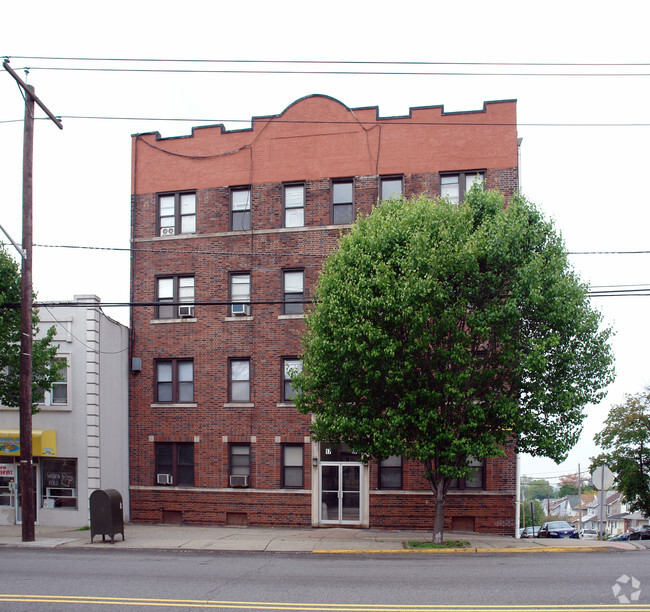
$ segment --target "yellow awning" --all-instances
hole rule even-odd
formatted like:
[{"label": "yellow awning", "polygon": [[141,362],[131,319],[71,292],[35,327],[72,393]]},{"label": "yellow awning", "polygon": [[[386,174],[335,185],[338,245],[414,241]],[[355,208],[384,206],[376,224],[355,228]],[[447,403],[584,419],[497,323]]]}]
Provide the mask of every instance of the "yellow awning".
[{"label": "yellow awning", "polygon": [[[56,441],[56,431],[52,430],[32,430],[32,456],[57,456]],[[20,456],[20,434],[19,430],[0,430],[0,455]]]}]

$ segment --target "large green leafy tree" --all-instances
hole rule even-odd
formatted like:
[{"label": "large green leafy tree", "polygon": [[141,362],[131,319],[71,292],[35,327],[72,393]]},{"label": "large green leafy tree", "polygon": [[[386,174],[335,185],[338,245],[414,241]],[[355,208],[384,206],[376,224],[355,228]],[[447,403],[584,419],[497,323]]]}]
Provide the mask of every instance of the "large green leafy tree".
[{"label": "large green leafy tree", "polygon": [[612,407],[605,422],[603,430],[595,436],[594,440],[605,452],[592,460],[593,466],[606,465],[614,472],[616,486],[630,504],[630,508],[641,512],[646,516],[650,516],[650,386],[637,395],[627,395],[624,403]]},{"label": "large green leafy tree", "polygon": [[523,495],[526,500],[531,500],[535,499],[540,500],[555,496],[555,490],[548,480],[542,479],[531,479],[524,476],[521,483],[523,488]]},{"label": "large green leafy tree", "polygon": [[298,410],[314,414],[313,433],[315,440],[346,443],[354,450],[379,461],[395,454],[421,463],[435,498],[434,542],[442,542],[446,495],[452,479],[471,476],[470,459],[502,456],[508,443],[518,450],[562,460],[579,437],[585,404],[601,400],[601,390],[612,378],[609,330],[599,330],[600,315],[590,307],[586,289],[571,270],[561,238],[533,205],[517,195],[506,208],[502,194],[473,187],[462,204],[425,197],[385,201],[354,225],[328,260],[317,286],[315,304],[307,317],[302,373],[295,375]]},{"label": "large green leafy tree", "polygon": [[[19,406],[20,372],[20,347],[21,317],[20,308],[14,307],[21,302],[20,273],[18,264],[0,246],[0,405],[15,407]],[[32,362],[33,366],[33,383],[32,396],[35,410],[37,403],[43,400],[45,391],[51,389],[54,382],[58,381],[64,364],[56,359],[57,347],[52,343],[56,330],[53,325],[47,332],[43,338],[33,340]],[[33,318],[34,336],[38,330],[38,311],[34,309]]]}]

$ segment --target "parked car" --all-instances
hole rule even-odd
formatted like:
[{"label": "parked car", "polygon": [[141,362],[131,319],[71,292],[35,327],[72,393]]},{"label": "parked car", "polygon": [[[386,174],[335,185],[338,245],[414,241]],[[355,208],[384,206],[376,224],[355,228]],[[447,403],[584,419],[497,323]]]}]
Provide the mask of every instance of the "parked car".
[{"label": "parked car", "polygon": [[579,533],[579,537],[583,539],[598,539],[598,532],[594,529],[582,529]]},{"label": "parked car", "polygon": [[544,523],[538,532],[537,537],[542,538],[571,538],[578,539],[578,530],[573,527],[566,521],[553,521]]},{"label": "parked car", "polygon": [[524,528],[521,532],[520,537],[523,538],[532,538],[537,537],[540,527],[539,525],[535,526],[531,526]]},{"label": "parked car", "polygon": [[629,540],[631,533],[632,532],[626,532],[624,533],[612,536],[608,538],[608,541],[625,541]]},{"label": "parked car", "polygon": [[650,525],[640,525],[635,530],[630,533],[629,540],[650,540]]}]

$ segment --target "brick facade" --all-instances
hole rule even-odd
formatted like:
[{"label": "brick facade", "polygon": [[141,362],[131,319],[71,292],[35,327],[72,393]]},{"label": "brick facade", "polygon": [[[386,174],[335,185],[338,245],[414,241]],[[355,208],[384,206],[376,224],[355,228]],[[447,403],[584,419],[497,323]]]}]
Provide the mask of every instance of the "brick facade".
[{"label": "brick facade", "polygon": [[[500,189],[508,198],[516,191],[518,174],[515,101],[487,103],[481,112],[445,113],[441,107],[413,108],[408,117],[377,118],[377,108],[350,109],[327,96],[311,96],[295,102],[280,115],[254,118],[251,129],[227,132],[221,125],[194,129],[191,136],[163,139],[156,133],[134,135],[132,143],[132,302],[131,357],[141,359],[141,369],[130,374],[131,520],[195,524],[320,525],[317,446],[309,441],[309,417],[298,413],[290,402],[283,401],[283,359],[300,356],[300,334],[305,330],[302,315],[283,315],[283,270],[304,270],[304,299],[310,299],[322,265],[346,226],[332,225],[332,179],[354,179],[354,215],[368,213],[377,202],[381,176],[402,176],[404,195],[439,194],[441,172],[482,172],[487,187]],[[506,459],[487,460],[482,490],[450,493],[447,505],[447,527],[469,525],[479,532],[506,533],[514,532],[515,460],[511,452]],[[362,468],[366,484],[361,496],[364,507],[359,526],[431,529],[433,501],[418,465],[405,465],[403,491],[378,491],[376,464]],[[156,318],[156,278],[193,276],[195,312],[187,318]],[[156,447],[166,443],[183,444],[193,448],[193,486],[156,485]],[[157,401],[157,360],[192,360],[193,370],[193,401],[176,402]],[[159,195],[189,192],[196,194],[195,232],[160,236]],[[282,450],[285,444],[303,445],[303,487],[282,489]],[[283,188],[288,183],[304,184],[304,227],[284,227]],[[229,312],[230,273],[250,273],[250,316],[235,317]],[[231,188],[245,186],[251,189],[251,230],[231,231]],[[250,401],[230,402],[229,364],[231,359],[250,360]],[[250,445],[250,470],[247,489],[230,487],[230,449],[233,444]]]}]

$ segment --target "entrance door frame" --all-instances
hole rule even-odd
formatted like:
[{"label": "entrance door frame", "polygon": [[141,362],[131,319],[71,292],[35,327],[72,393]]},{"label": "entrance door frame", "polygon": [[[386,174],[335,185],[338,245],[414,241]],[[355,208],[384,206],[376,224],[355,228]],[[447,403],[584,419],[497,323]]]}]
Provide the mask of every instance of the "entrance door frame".
[{"label": "entrance door frame", "polygon": [[[319,506],[320,511],[319,520],[320,524],[341,525],[360,525],[363,513],[363,499],[364,481],[363,464],[358,462],[351,462],[321,462],[319,465],[319,475],[318,479],[320,495],[323,493],[322,478],[323,468],[330,467],[338,467],[338,519],[328,519],[323,517],[323,506],[322,497],[318,497],[320,501]],[[353,494],[356,492],[344,490],[343,468],[350,467],[358,469],[359,473],[359,488],[357,493],[359,498],[358,513],[357,518],[350,520],[344,519],[342,510],[344,505],[344,499],[346,494]]]},{"label": "entrance door frame", "polygon": [[[362,528],[369,528],[369,467],[366,463],[351,461],[323,461],[319,460],[320,454],[320,443],[312,442],[312,455],[314,459],[312,465],[312,526],[332,527],[337,525],[346,526],[356,526]],[[321,478],[322,470],[321,465],[340,465],[359,466],[360,471],[359,474],[360,482],[359,489],[359,520],[353,521],[340,521],[322,520],[322,482]]]}]

